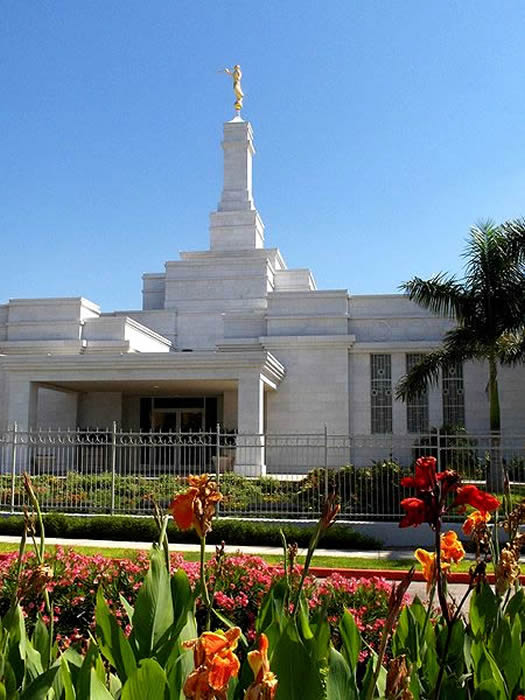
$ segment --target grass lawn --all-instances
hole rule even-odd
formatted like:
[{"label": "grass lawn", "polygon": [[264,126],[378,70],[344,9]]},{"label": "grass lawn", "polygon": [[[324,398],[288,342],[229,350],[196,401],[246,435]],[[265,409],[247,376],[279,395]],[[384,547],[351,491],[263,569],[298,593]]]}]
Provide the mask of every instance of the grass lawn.
[{"label": "grass lawn", "polygon": [[[311,565],[319,567],[374,569],[405,570],[411,567],[412,559],[391,560],[374,558],[315,556]],[[73,547],[76,552],[87,555],[100,554],[109,558],[132,558],[136,550],[125,548],[82,547]],[[0,543],[0,553],[18,551],[18,544]],[[264,555],[263,557],[269,564],[278,564],[282,562],[282,557],[278,555]],[[468,571],[473,561],[464,561],[454,567],[453,571]],[[199,552],[183,552],[186,561],[199,561]],[[298,556],[298,563],[304,563],[304,557]],[[206,558],[212,557],[211,552]]]}]

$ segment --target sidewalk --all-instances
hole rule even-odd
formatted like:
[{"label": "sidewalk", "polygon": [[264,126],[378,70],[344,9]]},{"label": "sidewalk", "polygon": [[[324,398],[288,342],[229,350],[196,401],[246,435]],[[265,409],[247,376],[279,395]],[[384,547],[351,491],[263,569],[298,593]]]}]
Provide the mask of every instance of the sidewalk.
[{"label": "sidewalk", "polygon": [[[361,558],[381,560],[393,560],[406,559],[407,563],[414,560],[413,549],[371,550],[340,550],[317,548],[315,556],[320,557],[342,557]],[[83,539],[51,538],[46,536],[46,544],[68,547],[80,547],[126,549],[135,550],[149,550],[152,543],[144,542]],[[243,545],[239,546],[226,544],[225,549],[227,553],[241,552],[245,554],[282,556],[282,548],[273,546],[257,546]],[[170,551],[187,552],[199,552],[201,546],[197,543],[170,543],[169,547]],[[19,536],[0,535],[0,543],[17,543],[21,540]],[[206,552],[215,553],[215,545],[206,545]],[[306,548],[300,548],[298,552],[302,556],[306,555]],[[472,558],[472,555],[467,555],[467,558]]]}]

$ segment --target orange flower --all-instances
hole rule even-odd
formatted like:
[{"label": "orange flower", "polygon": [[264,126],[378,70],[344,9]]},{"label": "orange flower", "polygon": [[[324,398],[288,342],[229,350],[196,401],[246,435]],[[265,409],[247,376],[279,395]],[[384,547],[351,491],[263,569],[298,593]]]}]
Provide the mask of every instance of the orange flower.
[{"label": "orange flower", "polygon": [[271,700],[275,697],[278,681],[275,675],[270,669],[268,658],[268,639],[263,632],[258,639],[258,649],[248,653],[248,661],[254,675],[254,681],[248,688],[245,693],[244,700]]},{"label": "orange flower", "polygon": [[[417,549],[415,552],[415,557],[422,566],[423,568],[423,576],[427,584],[427,592],[431,589],[436,579],[436,557],[435,553],[431,553],[423,549]],[[446,572],[450,568],[450,563],[442,562],[441,568],[442,572]]]},{"label": "orange flower", "polygon": [[238,675],[240,664],[239,660],[234,652],[240,635],[240,629],[236,627],[223,632],[221,629],[216,632],[205,632],[197,639],[183,642],[183,647],[193,649],[195,669],[189,675],[184,684],[183,689],[186,698],[197,700],[221,700],[226,698],[226,692],[231,678]]},{"label": "orange flower", "polygon": [[491,518],[490,512],[475,510],[470,514],[468,515],[464,522],[462,526],[463,532],[469,537],[472,533],[472,532],[482,525],[488,522]]},{"label": "orange flower", "polygon": [[465,557],[465,551],[462,544],[458,538],[455,531],[449,531],[441,536],[441,557],[444,562],[458,563]]},{"label": "orange flower", "polygon": [[216,510],[216,504],[222,500],[222,495],[218,489],[217,484],[208,474],[197,476],[189,475],[188,480],[189,488],[174,498],[171,504],[172,515],[178,527],[183,530],[194,528],[201,539],[212,529],[211,523]]}]

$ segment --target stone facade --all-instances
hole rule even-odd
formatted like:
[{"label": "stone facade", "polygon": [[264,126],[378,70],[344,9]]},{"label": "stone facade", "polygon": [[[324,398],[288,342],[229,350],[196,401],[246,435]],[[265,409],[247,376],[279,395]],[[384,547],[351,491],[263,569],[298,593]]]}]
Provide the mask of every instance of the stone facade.
[{"label": "stone facade", "polygon": [[[20,427],[105,427],[116,421],[129,430],[169,429],[184,430],[210,429],[218,422],[225,428],[246,435],[320,433],[325,429],[331,434],[404,436],[444,425],[446,417],[461,416],[468,432],[481,433],[488,431],[488,404],[485,391],[487,371],[480,363],[459,368],[448,384],[430,390],[422,405],[409,407],[392,399],[393,387],[407,369],[407,356],[426,352],[439,344],[451,322],[433,316],[400,295],[350,295],[347,290],[318,290],[309,269],[288,269],[279,249],[264,248],[264,225],[254,203],[252,187],[253,132],[249,123],[237,118],[224,124],[224,187],[217,210],[210,215],[210,249],[205,251],[181,253],[179,260],[166,262],[163,271],[143,274],[143,309],[103,313],[97,304],[82,298],[12,299],[0,307],[0,430],[15,423]],[[507,432],[525,433],[523,406],[524,377],[521,369],[501,371],[502,424]],[[258,472],[264,470],[263,448],[250,458]]]}]

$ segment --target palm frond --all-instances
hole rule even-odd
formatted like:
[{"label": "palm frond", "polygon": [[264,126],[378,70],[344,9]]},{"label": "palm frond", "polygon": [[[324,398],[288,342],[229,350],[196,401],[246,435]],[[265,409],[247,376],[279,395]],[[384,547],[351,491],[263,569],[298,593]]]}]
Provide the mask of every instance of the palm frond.
[{"label": "palm frond", "polygon": [[498,340],[497,345],[497,356],[501,364],[512,366],[519,364],[525,364],[525,329],[515,332],[502,334]]},{"label": "palm frond", "polygon": [[443,342],[443,351],[452,362],[463,362],[474,359],[484,359],[487,355],[489,351],[487,340],[483,336],[477,326],[464,326],[466,325],[453,328],[444,335]]},{"label": "palm frond", "polygon": [[472,227],[465,251],[462,255],[466,261],[465,266],[465,280],[468,287],[476,289],[482,293],[492,293],[493,289],[501,285],[508,276],[513,274],[514,268],[509,252],[505,234],[499,227],[489,220]]},{"label": "palm frond", "polygon": [[514,256],[520,264],[525,264],[525,218],[518,218],[520,219],[509,220],[500,225],[500,228],[506,236],[510,254]]},{"label": "palm frond", "polygon": [[436,385],[438,383],[443,360],[444,351],[438,348],[437,350],[427,353],[422,360],[418,363],[405,375],[401,379],[395,388],[395,398],[405,401],[417,397],[426,390],[428,386]]},{"label": "palm frond", "polygon": [[418,363],[405,375],[401,379],[395,389],[395,398],[405,400],[416,398],[430,386],[437,385],[443,368],[472,359],[482,358],[486,356],[486,348],[477,339],[473,330],[458,327],[446,333],[441,347],[424,355],[423,359]]},{"label": "palm frond", "polygon": [[443,272],[428,280],[415,277],[407,282],[401,284],[400,287],[411,300],[437,314],[461,320],[467,311],[469,300],[463,285],[452,276],[446,276]]}]

